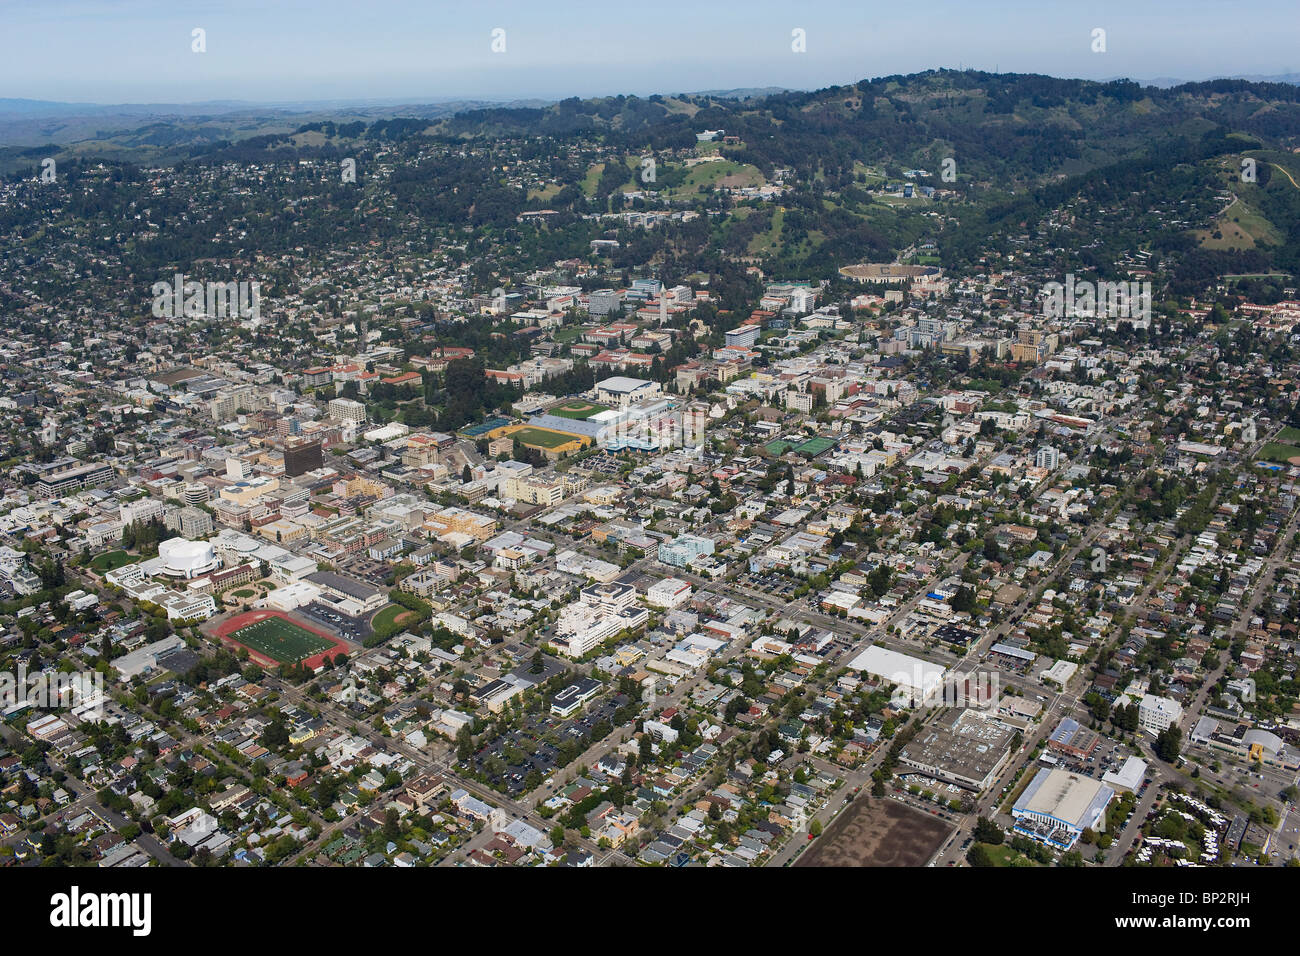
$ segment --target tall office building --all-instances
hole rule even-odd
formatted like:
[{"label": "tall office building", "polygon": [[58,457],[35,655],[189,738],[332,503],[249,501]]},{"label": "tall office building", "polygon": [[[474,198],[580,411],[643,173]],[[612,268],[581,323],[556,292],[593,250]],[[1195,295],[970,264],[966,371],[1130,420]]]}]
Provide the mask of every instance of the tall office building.
[{"label": "tall office building", "polygon": [[284,445],[284,472],[287,477],[295,477],[323,466],[322,442],[318,439],[299,439],[289,438]]}]

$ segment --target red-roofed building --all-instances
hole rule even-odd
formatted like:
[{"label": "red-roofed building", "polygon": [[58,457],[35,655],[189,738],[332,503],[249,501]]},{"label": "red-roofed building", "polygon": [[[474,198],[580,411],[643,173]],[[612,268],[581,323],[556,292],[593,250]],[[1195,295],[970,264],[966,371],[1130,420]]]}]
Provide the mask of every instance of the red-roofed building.
[{"label": "red-roofed building", "polygon": [[413,371],[391,377],[382,379],[383,383],[396,386],[411,384],[417,384],[422,382],[422,376],[417,372]]}]

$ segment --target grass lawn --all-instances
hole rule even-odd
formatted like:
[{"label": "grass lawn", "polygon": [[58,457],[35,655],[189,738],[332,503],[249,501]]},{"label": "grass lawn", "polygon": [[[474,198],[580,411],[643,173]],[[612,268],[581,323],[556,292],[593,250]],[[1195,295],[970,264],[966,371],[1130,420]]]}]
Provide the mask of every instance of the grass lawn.
[{"label": "grass lawn", "polygon": [[1300,456],[1300,447],[1276,442],[1269,442],[1262,447],[1258,455],[1259,459],[1286,464],[1292,457]]},{"label": "grass lawn", "polygon": [[[1243,201],[1238,200],[1216,219],[1210,229],[1197,230],[1194,234],[1201,242],[1202,248],[1215,249],[1247,249],[1255,247],[1259,242],[1276,243],[1281,240],[1277,228],[1255,208]],[[1221,235],[1216,239],[1213,234],[1216,230]]]},{"label": "grass lawn", "polygon": [[1032,867],[1040,865],[1007,845],[985,845],[996,866],[1001,867]]},{"label": "grass lawn", "polygon": [[116,550],[97,555],[92,558],[89,565],[92,569],[102,574],[141,560],[138,556],[133,556],[122,550]]},{"label": "grass lawn", "polygon": [[910,197],[905,197],[898,195],[887,194],[875,197],[875,202],[882,205],[892,207],[913,207],[923,205],[930,201],[923,197],[918,195]]},{"label": "grass lawn", "polygon": [[736,163],[730,159],[716,162],[702,163],[691,168],[680,185],[665,191],[667,198],[692,197],[698,195],[700,186],[735,187],[758,186],[763,185],[764,181],[762,174],[756,167],[746,164]]},{"label": "grass lawn", "polygon": [[[875,167],[865,165],[860,161],[855,160],[853,167],[855,185],[859,185],[869,187],[886,182],[887,178],[882,170]],[[866,179],[861,183],[856,182],[860,173]]]},{"label": "grass lawn", "polygon": [[587,171],[579,185],[583,195],[590,198],[595,195],[597,185],[604,171],[605,164],[603,162],[592,165]]},{"label": "grass lawn", "polygon": [[247,589],[243,589],[232,592],[232,597],[240,599],[246,599],[254,596],[257,592]]},{"label": "grass lawn", "polygon": [[562,343],[570,343],[579,339],[584,331],[588,330],[589,326],[574,325],[563,327],[552,331],[552,338],[557,342]]},{"label": "grass lawn", "polygon": [[773,211],[771,221],[767,229],[754,235],[748,243],[747,250],[751,255],[762,255],[781,249],[781,239],[786,209],[782,206],[777,206]]},{"label": "grass lawn", "polygon": [[548,200],[552,198],[560,192],[562,188],[559,184],[553,183],[541,188],[529,188],[527,199],[531,201],[535,199]]},{"label": "grass lawn", "polygon": [[1282,429],[1276,437],[1279,442],[1296,445],[1300,445],[1300,428],[1297,428],[1288,426]]}]

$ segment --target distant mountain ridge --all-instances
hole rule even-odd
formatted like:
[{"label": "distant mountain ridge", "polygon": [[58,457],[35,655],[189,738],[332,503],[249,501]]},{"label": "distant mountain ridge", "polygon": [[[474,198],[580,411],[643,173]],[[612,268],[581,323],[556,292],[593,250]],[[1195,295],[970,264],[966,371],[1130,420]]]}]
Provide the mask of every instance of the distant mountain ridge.
[{"label": "distant mountain ridge", "polygon": [[[418,118],[441,120],[467,113],[486,118],[492,111],[553,110],[557,103],[572,103],[578,99],[512,98],[441,98],[419,99],[392,97],[387,98],[265,101],[217,100],[186,103],[129,103],[111,104],[0,97],[0,148],[51,144],[60,146],[109,138],[121,132],[137,129],[141,122],[209,123],[224,129],[223,140],[286,132],[302,122]],[[688,93],[591,97],[578,102],[688,100],[751,102],[780,97],[808,97],[856,87],[875,81],[865,80],[855,85],[813,91],[774,87],[754,87],[702,90]],[[1138,85],[1145,89],[1168,90],[1227,80],[1267,84],[1300,85],[1300,72],[1263,76],[1237,76],[1208,81],[1188,81],[1171,77],[1157,77]],[[942,70],[883,78],[893,80],[939,75],[995,77],[1034,76],[1030,74],[987,74],[974,71]],[[1072,80],[1041,76],[1045,80],[1071,84],[1134,83],[1124,78],[1107,81]]]},{"label": "distant mountain ridge", "polygon": [[373,120],[398,116],[412,116],[432,119],[470,110],[492,108],[539,108],[553,101],[543,99],[497,100],[448,99],[413,102],[403,99],[364,101],[327,101],[267,103],[223,100],[191,103],[111,104],[77,103],[10,98],[0,98],[0,147],[31,147],[46,144],[62,146],[104,139],[139,129],[142,123],[213,124],[224,130],[219,138],[235,138],[287,131],[302,123],[315,120],[348,119]]},{"label": "distant mountain ridge", "polygon": [[1227,79],[1160,87],[1123,80],[1105,82],[966,70],[934,70],[869,79],[810,92],[739,89],[691,94],[500,101],[449,100],[419,104],[375,103],[332,108],[324,104],[253,105],[232,101],[182,105],[154,104],[115,107],[0,99],[0,172],[25,167],[36,154],[164,164],[217,151],[245,156],[314,148],[297,134],[319,124],[332,124],[329,146],[338,147],[352,137],[389,140],[425,134],[458,139],[547,136],[593,136],[628,150],[694,147],[696,132],[721,128],[744,144],[737,161],[753,164],[767,176],[774,167],[800,167],[816,155],[835,165],[889,161],[931,169],[952,155],[965,173],[992,182],[1029,184],[1053,175],[1073,175],[1178,139],[1196,138],[1217,127],[1291,147],[1300,141],[1300,87],[1293,83]]}]

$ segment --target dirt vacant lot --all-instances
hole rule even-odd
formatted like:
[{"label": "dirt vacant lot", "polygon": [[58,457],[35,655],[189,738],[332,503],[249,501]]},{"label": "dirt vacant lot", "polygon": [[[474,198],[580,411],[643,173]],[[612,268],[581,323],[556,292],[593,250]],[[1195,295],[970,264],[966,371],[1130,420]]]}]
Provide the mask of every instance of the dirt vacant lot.
[{"label": "dirt vacant lot", "polygon": [[877,799],[859,796],[793,865],[801,867],[912,867],[923,866],[952,831],[947,823],[890,799]]}]

